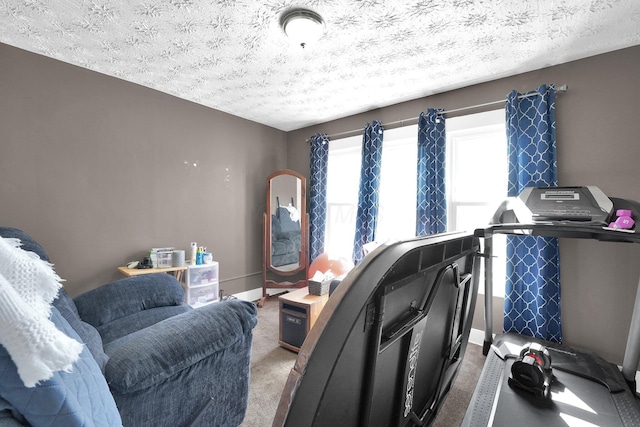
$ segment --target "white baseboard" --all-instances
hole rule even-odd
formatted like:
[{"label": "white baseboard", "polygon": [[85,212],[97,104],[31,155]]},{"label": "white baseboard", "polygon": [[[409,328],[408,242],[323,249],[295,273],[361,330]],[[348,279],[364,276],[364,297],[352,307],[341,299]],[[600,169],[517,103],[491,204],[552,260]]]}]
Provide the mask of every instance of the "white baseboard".
[{"label": "white baseboard", "polygon": [[484,331],[473,328],[471,328],[469,338],[469,343],[482,346],[484,343]]},{"label": "white baseboard", "polygon": [[[248,291],[238,293],[232,295],[239,299],[247,301],[256,301],[262,298],[262,288],[255,288]],[[272,295],[277,294],[283,292],[283,289],[268,289],[267,291],[268,295]]]},{"label": "white baseboard", "polygon": [[233,296],[239,299],[247,301],[255,301],[261,298],[262,296],[262,289],[260,288],[256,288],[251,290],[233,294]]}]

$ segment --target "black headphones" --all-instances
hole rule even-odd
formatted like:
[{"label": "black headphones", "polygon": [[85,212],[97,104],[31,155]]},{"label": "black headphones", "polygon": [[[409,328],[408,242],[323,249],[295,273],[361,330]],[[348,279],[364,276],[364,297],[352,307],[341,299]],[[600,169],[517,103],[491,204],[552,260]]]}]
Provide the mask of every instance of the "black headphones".
[{"label": "black headphones", "polygon": [[551,359],[548,349],[540,344],[536,343],[528,343],[522,349],[519,356],[511,367],[511,373],[508,380],[509,386],[519,388],[534,394],[537,398],[548,398],[550,385],[554,378],[551,366]]}]

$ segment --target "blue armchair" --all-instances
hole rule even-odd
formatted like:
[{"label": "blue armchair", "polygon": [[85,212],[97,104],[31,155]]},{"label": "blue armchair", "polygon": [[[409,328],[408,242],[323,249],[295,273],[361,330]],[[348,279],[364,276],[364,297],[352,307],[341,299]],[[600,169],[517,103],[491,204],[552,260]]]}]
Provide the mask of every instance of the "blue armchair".
[{"label": "blue armchair", "polygon": [[301,248],[301,225],[299,219],[294,220],[291,218],[290,209],[296,209],[291,207],[278,206],[276,210],[276,214],[272,214],[271,231],[272,236],[271,241],[272,248],[271,251],[271,265],[275,267],[280,267],[289,264],[300,264]]},{"label": "blue armchair", "polygon": [[[57,372],[54,377],[31,388],[24,387],[5,348],[0,345],[0,425],[129,426],[237,426],[242,422],[247,405],[252,337],[252,331],[257,322],[255,305],[246,301],[232,300],[193,309],[184,303],[184,291],[176,278],[166,274],[154,274],[118,280],[71,299],[62,288],[52,310],[52,320],[59,329],[86,345],[72,372]],[[0,226],[0,236],[21,238],[23,249],[32,251],[47,260],[45,251],[23,231]]]}]

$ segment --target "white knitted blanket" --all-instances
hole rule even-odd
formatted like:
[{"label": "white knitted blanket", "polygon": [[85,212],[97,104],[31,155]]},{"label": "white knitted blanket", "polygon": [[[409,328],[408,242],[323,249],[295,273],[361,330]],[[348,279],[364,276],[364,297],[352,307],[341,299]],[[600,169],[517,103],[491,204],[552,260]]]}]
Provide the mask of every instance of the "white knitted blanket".
[{"label": "white knitted blanket", "polygon": [[18,239],[0,238],[0,342],[6,349],[17,367],[18,373],[26,387],[33,387],[39,382],[51,378],[54,372],[62,370],[69,372],[84,346],[57,329],[50,319],[51,305],[61,286],[61,279],[54,271],[51,264],[42,260],[34,253],[23,250]]}]

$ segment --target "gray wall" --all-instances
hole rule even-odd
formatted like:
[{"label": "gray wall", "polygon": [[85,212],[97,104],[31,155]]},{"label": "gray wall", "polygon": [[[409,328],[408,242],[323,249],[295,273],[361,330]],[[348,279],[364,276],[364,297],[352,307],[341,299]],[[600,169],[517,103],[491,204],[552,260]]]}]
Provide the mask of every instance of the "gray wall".
[{"label": "gray wall", "polygon": [[43,245],[60,275],[67,280],[64,287],[73,295],[121,277],[115,268],[130,260],[141,259],[151,247],[166,246],[187,249],[191,240],[206,245],[220,265],[222,289],[230,294],[260,287],[262,262],[262,217],[265,207],[266,176],[286,166],[286,136],[284,132],[179,99],[169,95],[5,45],[0,45],[0,225],[23,228]]},{"label": "gray wall", "polygon": [[[607,195],[640,200],[639,164],[640,158],[640,82],[637,75],[640,65],[640,46],[631,48],[440,94],[380,109],[288,133],[288,167],[309,177],[309,149],[305,139],[318,132],[332,134],[360,128],[373,120],[389,122],[416,117],[428,107],[454,109],[503,99],[513,89],[523,92],[535,89],[542,83],[568,84],[569,92],[558,95],[556,105],[558,166],[560,186],[598,185]],[[621,363],[640,271],[640,245],[616,244],[582,240],[561,239],[562,312],[565,342],[594,350],[613,362]],[[502,332],[502,299],[495,299],[494,332]],[[483,329],[483,308],[481,303],[476,311],[474,327]]]}]

